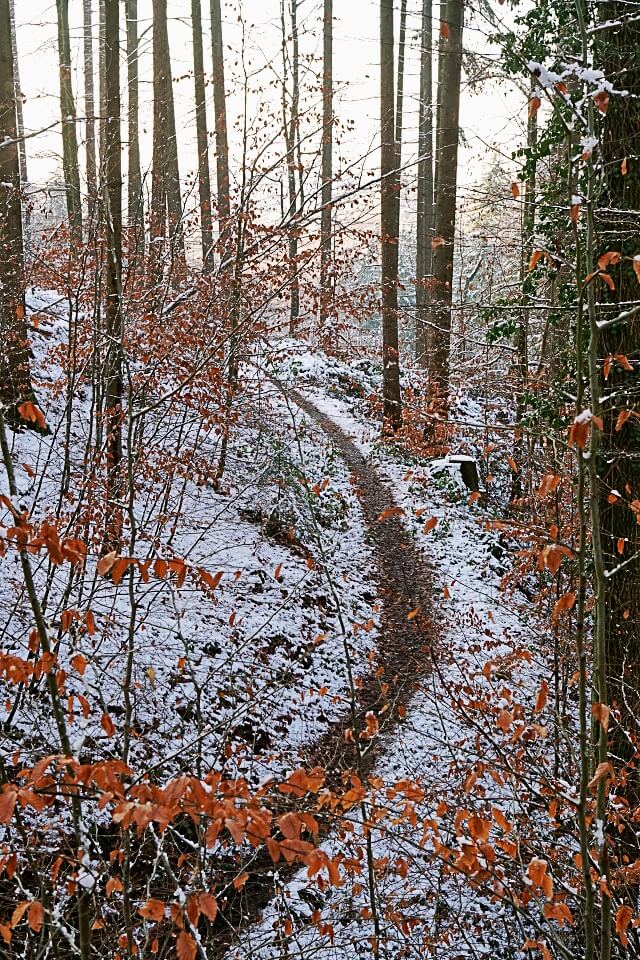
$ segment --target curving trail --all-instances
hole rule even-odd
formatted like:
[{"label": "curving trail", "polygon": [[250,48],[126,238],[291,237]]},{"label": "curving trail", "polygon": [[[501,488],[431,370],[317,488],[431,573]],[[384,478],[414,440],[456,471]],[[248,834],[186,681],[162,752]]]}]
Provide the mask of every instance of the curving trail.
[{"label": "curving trail", "polygon": [[[417,547],[397,514],[380,521],[380,515],[397,507],[390,487],[341,427],[297,391],[288,391],[288,396],[330,439],[349,469],[359,499],[375,562],[375,581],[382,606],[378,648],[374,668],[358,689],[354,713],[357,727],[364,728],[366,713],[385,711],[379,718],[381,734],[390,735],[424,676],[430,672],[437,641],[437,627],[432,618],[433,587],[436,577],[433,568]],[[236,931],[257,920],[274,895],[271,859],[265,850],[258,852],[244,868],[251,876],[242,890],[233,894],[218,921],[217,937],[212,956],[220,959],[236,939]],[[309,746],[305,760],[307,768],[319,765],[326,769],[328,782],[335,787],[344,771],[355,770],[357,760],[353,744],[345,735],[353,726],[353,715],[350,711],[345,717],[334,723],[320,739]],[[384,737],[373,739],[363,753],[358,771],[361,776],[370,773],[384,747]],[[301,868],[298,863],[289,867],[279,864],[279,882],[285,881]]]}]

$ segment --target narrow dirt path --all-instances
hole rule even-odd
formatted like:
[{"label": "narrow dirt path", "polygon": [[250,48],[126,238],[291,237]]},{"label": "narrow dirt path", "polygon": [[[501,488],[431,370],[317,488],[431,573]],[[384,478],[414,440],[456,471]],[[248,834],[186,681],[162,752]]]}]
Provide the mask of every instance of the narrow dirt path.
[{"label": "narrow dirt path", "polygon": [[[431,615],[436,575],[428,561],[419,550],[397,514],[380,519],[381,515],[397,507],[390,487],[343,429],[297,391],[289,391],[288,396],[330,439],[350,471],[360,503],[373,554],[377,594],[382,603],[381,619],[376,659],[371,673],[359,686],[355,714],[358,727],[364,728],[366,715],[370,710],[379,715],[381,736],[376,737],[367,748],[357,772],[362,776],[370,773],[383,750],[385,741],[399,722],[406,706],[425,675],[429,673],[437,639],[437,630]],[[272,862],[266,851],[259,851],[244,868],[251,876],[243,888],[229,899],[220,918],[212,957],[221,958],[236,940],[237,932],[258,919],[274,895]],[[356,768],[355,749],[347,733],[354,725],[350,711],[331,726],[319,740],[309,746],[306,758],[306,767],[322,766],[327,772],[327,780],[335,787],[343,773]],[[285,881],[301,868],[299,864],[279,865],[279,883]]]}]

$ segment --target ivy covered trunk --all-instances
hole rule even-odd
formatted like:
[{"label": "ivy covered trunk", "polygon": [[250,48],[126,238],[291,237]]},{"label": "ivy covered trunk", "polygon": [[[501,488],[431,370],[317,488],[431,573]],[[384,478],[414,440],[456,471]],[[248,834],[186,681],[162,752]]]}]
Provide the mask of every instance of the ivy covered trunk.
[{"label": "ivy covered trunk", "polygon": [[[600,465],[603,545],[609,586],[606,621],[606,649],[611,697],[637,718],[640,705],[640,477],[640,391],[638,385],[638,365],[640,361],[640,312],[636,313],[640,296],[640,262],[633,259],[640,254],[640,22],[628,19],[628,4],[616,2],[603,5],[601,21],[623,21],[602,31],[600,62],[606,78],[627,95],[601,96],[600,109],[606,109],[602,139],[604,186],[597,221],[600,253],[620,251],[623,259],[606,267],[615,283],[615,290],[610,292],[603,282],[599,287],[600,354],[603,359],[602,393],[605,398],[602,453]],[[616,317],[629,310],[630,315],[616,322]]]}]

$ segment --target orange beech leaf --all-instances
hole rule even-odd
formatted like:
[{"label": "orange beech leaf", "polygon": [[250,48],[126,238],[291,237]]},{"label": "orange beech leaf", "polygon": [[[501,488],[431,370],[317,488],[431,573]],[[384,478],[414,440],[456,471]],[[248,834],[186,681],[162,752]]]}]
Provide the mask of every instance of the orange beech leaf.
[{"label": "orange beech leaf", "polygon": [[122,892],[124,888],[122,882],[119,878],[115,877],[110,877],[105,886],[107,897],[110,897],[113,892]]},{"label": "orange beech leaf", "polygon": [[372,711],[368,711],[365,716],[366,730],[367,735],[370,739],[377,734],[379,730],[379,722],[376,716]]},{"label": "orange beech leaf", "polygon": [[615,926],[616,931],[623,946],[626,947],[628,943],[627,929],[633,917],[633,909],[628,905],[623,904],[618,909],[616,913]]},{"label": "orange beech leaf", "polygon": [[0,924],[0,935],[5,943],[8,944],[11,942],[12,934],[11,928],[3,924]]},{"label": "orange beech leaf", "polygon": [[567,904],[561,901],[556,901],[551,903],[545,903],[543,909],[543,913],[546,919],[553,919],[561,926],[567,925],[572,926],[574,922],[573,914]]},{"label": "orange beech leaf", "polygon": [[620,167],[620,171],[622,176],[626,176],[628,172],[628,162],[626,156],[622,161]]},{"label": "orange beech leaf", "polygon": [[106,576],[112,568],[118,559],[116,551],[111,551],[103,556],[98,562],[97,567],[97,573],[101,576]]},{"label": "orange beech leaf", "polygon": [[272,838],[268,838],[266,842],[267,849],[271,858],[274,863],[278,862],[282,856],[279,843]]},{"label": "orange beech leaf", "polygon": [[278,818],[278,825],[285,839],[299,839],[302,827],[302,820],[297,814],[290,812]]},{"label": "orange beech leaf", "polygon": [[608,730],[610,714],[611,712],[610,707],[603,703],[592,703],[592,715],[600,724],[605,732]]},{"label": "orange beech leaf", "polygon": [[505,833],[509,833],[513,828],[513,827],[506,818],[503,812],[497,807],[492,807],[492,814],[495,821]]},{"label": "orange beech leaf", "polygon": [[11,785],[5,784],[0,795],[0,823],[5,825],[9,823],[13,816],[17,798],[17,789]]},{"label": "orange beech leaf", "polygon": [[34,423],[42,429],[46,429],[46,421],[43,413],[37,405],[30,401],[26,401],[19,405],[17,409],[19,414],[23,420]]},{"label": "orange beech leaf", "polygon": [[164,919],[165,903],[157,899],[149,899],[145,904],[138,909],[138,913],[145,919],[155,922],[158,922]]},{"label": "orange beech leaf", "polygon": [[15,928],[20,922],[28,909],[30,905],[31,901],[26,900],[19,903],[13,911],[10,923],[11,928]]},{"label": "orange beech leaf", "polygon": [[611,291],[615,291],[615,283],[612,278],[608,273],[604,272],[600,272],[599,275],[601,279],[607,286]]},{"label": "orange beech leaf", "polygon": [[195,960],[197,953],[197,947],[196,942],[191,934],[183,930],[177,938],[176,949],[178,960]]},{"label": "orange beech leaf", "polygon": [[533,884],[536,888],[542,886],[548,865],[545,859],[534,857],[529,863],[527,869],[527,873]]},{"label": "orange beech leaf", "polygon": [[554,620],[557,619],[562,612],[572,610],[575,604],[576,598],[575,593],[568,592],[561,596],[554,606],[552,616]]},{"label": "orange beech leaf", "polygon": [[282,563],[279,563],[276,567],[274,573],[274,579],[279,580],[281,575],[282,567]]},{"label": "orange beech leaf", "polygon": [[198,899],[200,910],[212,924],[215,920],[218,912],[218,904],[216,898],[209,892],[204,892],[199,894]]},{"label": "orange beech leaf", "polygon": [[556,491],[561,481],[561,477],[553,474],[546,474],[543,478],[538,489],[538,496],[542,497]]},{"label": "orange beech leaf", "polygon": [[198,573],[205,584],[213,590],[216,590],[222,579],[223,575],[223,571],[219,571],[214,576],[202,568],[198,568]]},{"label": "orange beech leaf", "polygon": [[610,97],[608,92],[602,90],[594,94],[593,99],[598,109],[602,114],[606,114],[608,109]]},{"label": "orange beech leaf", "polygon": [[608,779],[613,776],[613,769],[610,762],[604,761],[599,764],[592,779],[590,780],[588,785],[590,789],[592,789],[597,786],[600,781],[604,779]]},{"label": "orange beech leaf", "polygon": [[433,250],[434,250],[446,243],[445,238],[438,236],[431,239],[431,246]]},{"label": "orange beech leaf", "polygon": [[101,725],[104,731],[109,738],[113,737],[115,733],[115,727],[111,718],[108,713],[103,713],[101,720]]},{"label": "orange beech leaf", "polygon": [[584,449],[587,443],[593,418],[591,411],[585,410],[575,418],[569,432],[569,443],[574,444],[580,449]]},{"label": "orange beech leaf", "polygon": [[536,115],[541,105],[541,98],[537,96],[532,96],[529,101],[529,117],[532,117]]},{"label": "orange beech leaf", "polygon": [[622,368],[628,372],[634,372],[633,366],[626,355],[620,354],[616,354],[615,359]]},{"label": "orange beech leaf", "polygon": [[489,838],[491,829],[491,822],[488,820],[474,813],[469,820],[469,832],[475,841],[487,842]]},{"label": "orange beech leaf", "polygon": [[163,579],[166,577],[169,568],[168,563],[163,559],[159,558],[154,561],[153,569],[154,575],[159,579]]},{"label": "orange beech leaf", "polygon": [[529,260],[528,268],[529,272],[533,271],[542,257],[544,251],[538,250],[533,251]]},{"label": "orange beech leaf", "polygon": [[508,732],[510,729],[513,722],[514,718],[513,714],[504,709],[499,712],[498,718],[496,722],[497,727],[504,732]]},{"label": "orange beech leaf", "polygon": [[510,187],[512,196],[515,199],[519,198],[520,194],[520,188],[517,182],[512,182]]},{"label": "orange beech leaf", "polygon": [[617,264],[621,261],[622,257],[621,253],[618,251],[608,251],[599,257],[598,262],[597,260],[599,270],[604,271],[611,265]]},{"label": "orange beech leaf", "polygon": [[427,533],[434,529],[438,523],[438,518],[432,517],[425,522],[423,529],[423,533]]},{"label": "orange beech leaf", "polygon": [[542,680],[534,709],[534,713],[538,713],[542,711],[546,705],[548,698],[548,684],[546,680]]},{"label": "orange beech leaf", "polygon": [[472,505],[482,498],[480,492],[476,491],[472,493],[471,494],[468,499],[469,504]]},{"label": "orange beech leaf", "polygon": [[87,665],[87,659],[83,655],[78,653],[71,658],[71,664],[75,671],[81,675],[81,677],[85,673]]},{"label": "orange beech leaf", "polygon": [[395,507],[388,508],[381,512],[378,517],[378,521],[383,522],[389,518],[394,517],[405,516],[405,511],[402,507],[394,506]]},{"label": "orange beech leaf", "polygon": [[570,217],[572,224],[576,225],[579,219],[581,206],[580,204],[572,204],[570,211]]},{"label": "orange beech leaf", "polygon": [[[243,888],[249,878],[249,874],[245,872],[240,875],[233,880],[233,885],[236,890],[239,890]],[[287,842],[291,843],[294,841],[289,841]],[[281,843],[281,847],[285,846]]]},{"label": "orange beech leaf", "polygon": [[28,908],[28,923],[31,929],[36,933],[40,932],[44,919],[44,911],[42,903],[39,901],[32,901]]},{"label": "orange beech leaf", "polygon": [[440,36],[444,39],[449,39],[450,35],[450,27],[446,22],[442,21],[440,23]]}]

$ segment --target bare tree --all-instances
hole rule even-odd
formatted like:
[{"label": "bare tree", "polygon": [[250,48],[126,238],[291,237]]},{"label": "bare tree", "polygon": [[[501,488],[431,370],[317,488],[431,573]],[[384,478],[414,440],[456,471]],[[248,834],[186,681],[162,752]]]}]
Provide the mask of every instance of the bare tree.
[{"label": "bare tree", "polygon": [[21,184],[16,109],[16,95],[12,50],[9,0],[0,0],[0,402],[13,408],[21,399],[27,399],[31,394],[28,340],[25,317],[21,196]]},{"label": "bare tree", "polygon": [[[512,482],[511,501],[517,500],[522,495],[522,462],[525,451],[523,439],[520,429],[526,411],[529,362],[529,340],[530,296],[533,279],[529,274],[528,266],[532,252],[536,215],[536,186],[537,174],[535,153],[537,142],[537,112],[530,109],[527,126],[527,175],[522,203],[520,281],[522,293],[522,310],[518,318],[514,339],[517,364],[517,388],[516,427],[519,431],[514,448],[514,460],[518,468],[514,473]],[[534,94],[537,81],[532,77],[531,84],[531,95]]]},{"label": "bare tree", "polygon": [[63,166],[67,204],[67,208],[71,237],[74,243],[82,243],[82,212],[76,122],[76,111],[72,85],[70,40],[69,29],[68,0],[56,0],[57,14],[59,69],[63,149]]},{"label": "bare tree", "polygon": [[119,474],[122,455],[123,355],[122,270],[122,183],[120,122],[121,118],[119,62],[119,0],[105,0],[105,150],[104,163],[105,185],[104,195],[107,242],[105,331],[107,343],[105,403],[107,419],[107,518],[105,544],[108,549],[117,549],[121,539],[121,515]]},{"label": "bare tree", "polygon": [[91,0],[83,0],[84,32],[84,42],[83,46],[84,60],[84,92],[86,141],[85,145],[86,157],[86,175],[89,200],[89,218],[92,219],[97,195],[97,174],[95,128],[95,102],[94,79],[93,35],[92,4]]},{"label": "bare tree", "polygon": [[332,285],[330,275],[332,244],[332,211],[333,149],[333,0],[324,0],[323,15],[323,130],[321,164],[322,189],[321,198],[322,207],[321,218],[321,255],[320,278],[321,297],[320,304],[320,319],[323,323],[328,317],[332,295]]},{"label": "bare tree", "polygon": [[415,342],[416,360],[420,363],[426,363],[428,344],[427,330],[428,314],[428,278],[431,272],[431,242],[433,235],[433,71],[432,45],[433,41],[432,16],[432,0],[423,0],[421,34],[419,113],[419,127],[416,244],[416,319]]},{"label": "bare tree", "polygon": [[172,251],[172,264],[176,265],[175,277],[180,278],[184,273],[185,257],[180,178],[178,159],[172,74],[167,21],[167,0],[153,0],[153,66],[154,116],[152,190],[152,241],[156,246],[152,253],[152,260],[156,267],[159,263],[157,243],[164,236],[166,223]]},{"label": "bare tree", "polygon": [[281,0],[281,21],[283,69],[282,92],[283,131],[285,140],[289,202],[287,210],[287,219],[292,223],[289,232],[289,258],[291,274],[290,287],[290,332],[294,334],[300,309],[300,294],[297,270],[298,242],[298,228],[296,222],[300,207],[300,196],[296,174],[299,164],[300,139],[299,134],[299,43],[297,13],[298,9],[298,0],[290,0],[289,6],[293,52],[291,64],[292,84],[290,104],[288,90],[289,58],[286,24],[285,0]]},{"label": "bare tree", "polygon": [[[395,129],[395,139],[397,152],[396,167],[399,172],[402,164],[403,111],[404,107],[404,88],[407,12],[407,0],[401,0],[399,40],[398,45],[397,79],[396,98]],[[400,210],[401,176],[398,171],[398,186],[399,200],[397,206],[398,225],[397,227],[398,241],[400,236]]]},{"label": "bare tree", "polygon": [[26,144],[24,136],[23,97],[21,87],[15,18],[15,7],[14,0],[10,0],[11,39],[15,92],[17,132],[19,142],[18,146],[19,152],[21,182],[24,187],[28,182],[28,174]]},{"label": "bare tree", "polygon": [[381,126],[381,262],[383,385],[384,415],[387,423],[396,428],[401,424],[401,404],[399,368],[398,321],[398,270],[399,176],[397,168],[397,148],[395,140],[394,79],[394,37],[393,0],[380,0],[380,45],[381,59],[380,86]]},{"label": "bare tree", "polygon": [[132,240],[138,252],[142,253],[144,246],[144,206],[140,151],[139,128],[139,47],[138,24],[138,0],[126,0],[125,8],[127,49],[128,129],[128,227],[134,234]]},{"label": "bare tree", "polygon": [[462,38],[464,14],[464,0],[446,0],[446,18],[443,22],[441,50],[441,68],[439,72],[438,157],[438,178],[434,216],[433,283],[432,290],[433,348],[430,352],[429,369],[440,396],[446,403],[449,391],[453,269],[456,215],[460,88],[462,57]]},{"label": "bare tree", "polygon": [[220,0],[211,0],[211,20],[214,106],[215,114],[217,197],[222,267],[227,267],[234,251],[230,242],[231,232],[230,218],[231,214],[229,156],[226,105],[224,54]]},{"label": "bare tree", "polygon": [[192,20],[195,100],[197,133],[199,193],[203,267],[206,271],[211,268],[213,257],[213,230],[207,120],[205,86],[201,0],[192,0]]}]

